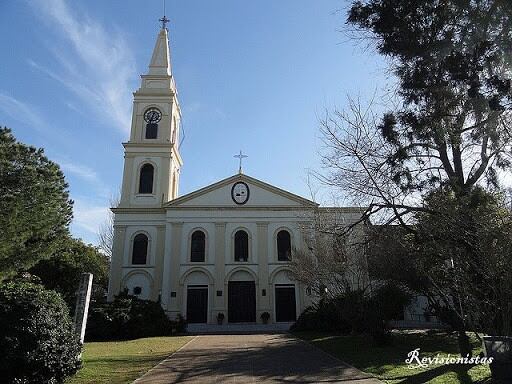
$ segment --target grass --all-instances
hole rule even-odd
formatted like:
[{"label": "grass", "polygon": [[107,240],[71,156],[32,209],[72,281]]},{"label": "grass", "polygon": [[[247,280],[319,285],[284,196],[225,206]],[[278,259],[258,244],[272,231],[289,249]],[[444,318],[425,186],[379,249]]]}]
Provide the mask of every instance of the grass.
[{"label": "grass", "polygon": [[[420,347],[420,358],[438,355],[443,356],[459,356],[456,335],[443,332],[405,331],[401,332],[394,331],[392,345],[381,347],[374,346],[369,336],[344,336],[315,332],[297,332],[295,335],[309,342],[323,350],[358,368],[363,371],[371,374],[388,384],[414,384],[418,383],[445,384],[490,383],[490,371],[488,366],[444,365],[433,366],[423,369],[418,368],[410,369],[405,362],[408,352]],[[482,351],[481,345],[474,336],[471,341],[474,348],[472,353],[476,356]]]},{"label": "grass", "polygon": [[92,342],[84,344],[83,359],[83,367],[76,375],[66,381],[66,384],[95,384],[110,383],[114,384],[129,383],[141,376],[151,368],[165,358],[177,350],[192,338],[184,335],[183,337],[161,337],[147,338],[127,341],[107,342]]}]

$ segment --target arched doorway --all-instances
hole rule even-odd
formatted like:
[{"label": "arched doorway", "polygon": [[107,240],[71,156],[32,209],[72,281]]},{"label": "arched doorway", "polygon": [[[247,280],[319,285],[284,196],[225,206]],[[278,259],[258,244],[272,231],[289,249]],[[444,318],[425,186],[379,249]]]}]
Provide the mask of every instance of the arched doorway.
[{"label": "arched doorway", "polygon": [[209,277],[204,272],[196,270],[188,274],[185,281],[186,293],[186,318],[188,323],[207,323],[208,321],[209,281]]},{"label": "arched doorway", "polygon": [[243,270],[238,270],[230,276],[228,284],[228,322],[234,323],[243,322],[256,322],[256,285],[253,275],[247,271]]},{"label": "arched doorway", "polygon": [[274,297],[275,319],[276,322],[295,322],[297,315],[297,307],[296,286],[295,282],[291,280],[286,269],[280,270],[272,276],[272,281],[274,288]]}]

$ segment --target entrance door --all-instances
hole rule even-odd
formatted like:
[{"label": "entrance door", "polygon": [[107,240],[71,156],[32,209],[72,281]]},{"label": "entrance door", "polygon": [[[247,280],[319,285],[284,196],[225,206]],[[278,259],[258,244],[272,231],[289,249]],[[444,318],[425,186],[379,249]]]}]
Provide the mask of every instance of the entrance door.
[{"label": "entrance door", "polygon": [[296,309],[295,290],[295,286],[282,286],[276,285],[275,290],[275,298],[276,320],[278,322],[292,322],[296,320]]},{"label": "entrance door", "polygon": [[208,295],[208,286],[193,285],[187,287],[187,318],[186,318],[189,323],[207,323]]},{"label": "entrance door", "polygon": [[256,296],[255,281],[233,281],[228,283],[228,322],[256,322]]}]

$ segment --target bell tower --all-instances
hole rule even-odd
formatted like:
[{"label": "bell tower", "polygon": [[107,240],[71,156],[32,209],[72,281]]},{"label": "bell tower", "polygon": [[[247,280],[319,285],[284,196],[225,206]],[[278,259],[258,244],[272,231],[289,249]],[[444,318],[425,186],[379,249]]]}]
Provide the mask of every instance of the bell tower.
[{"label": "bell tower", "polygon": [[134,94],[131,130],[129,141],[123,144],[124,148],[124,167],[121,193],[120,208],[141,207],[161,207],[164,203],[177,197],[179,181],[180,169],[183,164],[179,151],[179,145],[181,114],[175,82],[171,67],[168,31],[165,25],[168,20],[163,18],[162,26],[157,38],[147,73],[141,76],[141,86]]}]

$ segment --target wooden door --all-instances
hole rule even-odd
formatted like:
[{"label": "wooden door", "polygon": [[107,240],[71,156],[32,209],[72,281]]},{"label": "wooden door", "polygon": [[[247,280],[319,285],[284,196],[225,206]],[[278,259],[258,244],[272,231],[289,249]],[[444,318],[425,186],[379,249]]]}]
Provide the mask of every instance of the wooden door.
[{"label": "wooden door", "polygon": [[186,318],[189,323],[207,323],[208,299],[208,286],[187,286],[187,316]]},{"label": "wooden door", "polygon": [[256,296],[255,281],[234,281],[228,283],[228,322],[256,322]]},{"label": "wooden door", "polygon": [[279,322],[292,322],[296,320],[296,309],[295,286],[282,286],[276,285],[275,290],[275,299],[276,321]]}]

